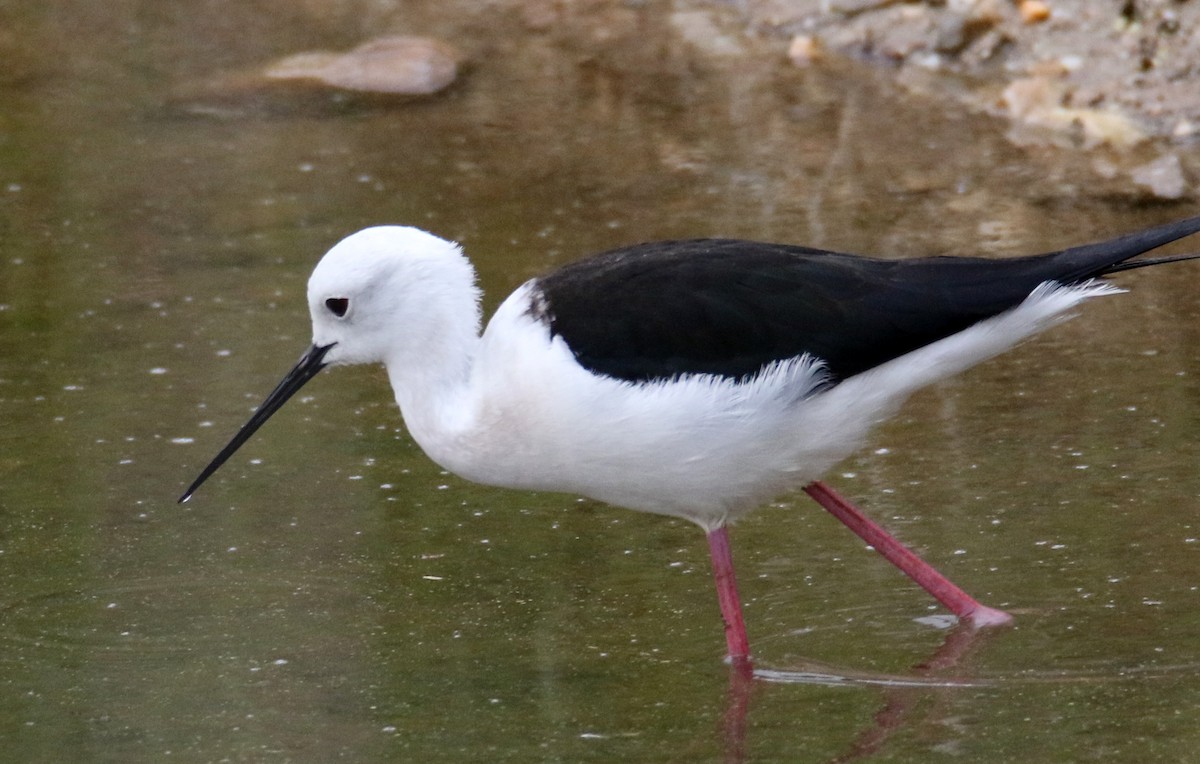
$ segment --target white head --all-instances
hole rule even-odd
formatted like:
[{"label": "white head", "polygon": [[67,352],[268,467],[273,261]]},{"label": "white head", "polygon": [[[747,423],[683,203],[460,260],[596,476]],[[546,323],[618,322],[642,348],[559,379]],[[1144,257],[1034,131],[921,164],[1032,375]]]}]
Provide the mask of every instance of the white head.
[{"label": "white head", "polygon": [[458,245],[413,227],[381,226],[362,230],[338,242],[318,263],[308,282],[308,300],[313,326],[313,345],[322,347],[332,345],[324,358],[326,364],[382,363],[422,364],[445,343],[458,345],[479,335],[478,293],[474,272]]},{"label": "white head", "polygon": [[242,428],[201,473],[180,499],[184,501],[274,413],[326,365],[380,362],[387,364],[399,401],[429,391],[468,370],[479,329],[479,298],[474,271],[457,245],[411,227],[385,226],[365,229],[342,240],[322,258],[309,280],[308,299],[313,325],[313,344]]}]

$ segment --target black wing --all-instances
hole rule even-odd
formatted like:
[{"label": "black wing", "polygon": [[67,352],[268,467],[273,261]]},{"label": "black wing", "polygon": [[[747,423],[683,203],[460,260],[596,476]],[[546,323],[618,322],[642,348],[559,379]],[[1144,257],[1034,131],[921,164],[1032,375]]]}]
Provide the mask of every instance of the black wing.
[{"label": "black wing", "polygon": [[1200,230],[1200,216],[1103,242],[1036,256],[1006,259],[936,257],[906,260],[880,260],[796,246],[720,239],[661,242],[616,249],[566,266],[538,280],[541,296],[533,311],[545,317],[553,335],[561,336],[583,366],[598,373],[629,381],[647,381],[697,372],[739,378],[756,373],[769,363],[807,353],[822,360],[836,380],[847,378],[949,335],[1021,303],[1038,284],[1050,280],[1070,284],[1128,268],[1195,257],[1186,255],[1124,264],[1129,258]]}]

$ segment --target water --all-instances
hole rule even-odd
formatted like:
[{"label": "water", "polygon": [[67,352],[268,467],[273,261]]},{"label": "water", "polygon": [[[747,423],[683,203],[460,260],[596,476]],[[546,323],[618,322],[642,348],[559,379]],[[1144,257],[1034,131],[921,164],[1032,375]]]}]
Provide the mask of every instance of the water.
[{"label": "water", "polygon": [[[303,285],[319,254],[345,233],[374,222],[411,222],[462,241],[479,268],[489,307],[530,275],[588,252],[635,240],[711,234],[780,239],[877,254],[1023,253],[1063,246],[1190,213],[1190,208],[1140,208],[1087,191],[1086,159],[1030,155],[1009,147],[994,124],[926,101],[899,98],[869,69],[796,72],[770,57],[698,53],[687,40],[695,20],[658,3],[566,12],[551,26],[507,6],[209,2],[202,7],[70,2],[4,9],[0,185],[0,737],[12,760],[714,760],[1162,760],[1186,759],[1197,746],[1198,602],[1197,307],[1189,265],[1122,276],[1132,294],[1089,303],[1080,318],[995,361],[919,395],[830,479],[972,593],[1017,615],[1016,627],[972,638],[949,625],[929,599],[802,496],[782,498],[733,532],[752,645],[768,676],[748,687],[729,677],[702,537],[692,526],[560,496],[483,489],[439,472],[406,437],[381,373],[360,368],[321,375],[183,508],[173,501],[308,343]],[[468,50],[475,64],[461,83],[440,98],[399,104],[318,95],[224,94],[219,76],[298,49],[348,47],[377,31],[436,33]]]}]

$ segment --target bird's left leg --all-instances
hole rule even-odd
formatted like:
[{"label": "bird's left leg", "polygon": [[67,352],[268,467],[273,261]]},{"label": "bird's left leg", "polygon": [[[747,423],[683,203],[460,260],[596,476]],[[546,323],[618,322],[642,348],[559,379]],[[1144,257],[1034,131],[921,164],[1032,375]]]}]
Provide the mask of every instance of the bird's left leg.
[{"label": "bird's left leg", "polygon": [[980,626],[1006,625],[1012,622],[1012,616],[1006,612],[983,605],[949,580],[830,487],[821,481],[814,481],[804,489],[815,501],[832,514],[945,606],[961,620]]}]

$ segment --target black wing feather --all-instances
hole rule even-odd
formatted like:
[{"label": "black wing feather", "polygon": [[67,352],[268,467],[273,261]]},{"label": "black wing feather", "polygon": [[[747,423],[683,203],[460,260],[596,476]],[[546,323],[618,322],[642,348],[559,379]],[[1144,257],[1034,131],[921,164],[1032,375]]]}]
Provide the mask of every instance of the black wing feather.
[{"label": "black wing feather", "polygon": [[[824,362],[835,380],[850,377],[1016,306],[1039,284],[1048,280],[1071,284],[1140,265],[1127,259],[1200,230],[1200,216],[1099,243],[1035,256],[1006,259],[935,257],[906,260],[879,260],[797,246],[722,239],[659,242],[616,249],[566,266],[538,280],[542,307],[553,335],[561,336],[584,368],[627,381],[646,381],[703,372],[737,379],[755,374],[768,364],[808,353]],[[1147,261],[1145,265],[1188,258],[1188,256]]]}]

